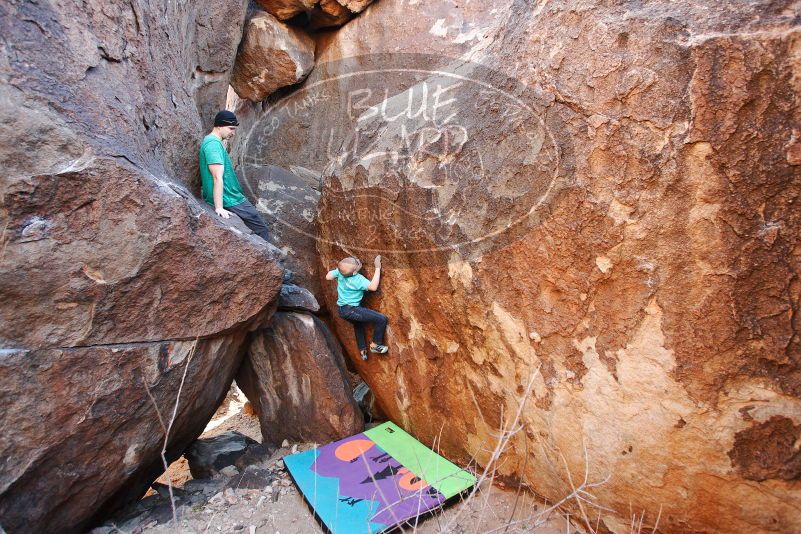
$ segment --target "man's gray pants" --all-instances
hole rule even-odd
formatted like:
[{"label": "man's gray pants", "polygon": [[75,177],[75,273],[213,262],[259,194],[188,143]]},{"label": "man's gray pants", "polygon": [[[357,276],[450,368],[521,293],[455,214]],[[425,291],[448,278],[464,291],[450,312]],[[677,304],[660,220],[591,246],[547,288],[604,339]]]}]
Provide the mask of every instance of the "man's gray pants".
[{"label": "man's gray pants", "polygon": [[251,203],[247,200],[237,205],[224,208],[235,214],[242,219],[245,225],[253,231],[257,235],[266,241],[268,241],[269,232],[266,224],[259,213]]}]

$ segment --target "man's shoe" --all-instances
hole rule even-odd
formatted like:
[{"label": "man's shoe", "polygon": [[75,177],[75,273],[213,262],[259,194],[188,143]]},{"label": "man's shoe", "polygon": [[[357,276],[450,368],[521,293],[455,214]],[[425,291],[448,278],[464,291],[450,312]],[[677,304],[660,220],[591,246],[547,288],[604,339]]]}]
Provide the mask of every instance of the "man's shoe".
[{"label": "man's shoe", "polygon": [[362,360],[365,361],[369,360],[368,359],[368,353],[366,349],[360,351]]},{"label": "man's shoe", "polygon": [[371,352],[372,352],[380,354],[384,354],[388,352],[388,347],[384,345],[375,345],[370,347]]}]

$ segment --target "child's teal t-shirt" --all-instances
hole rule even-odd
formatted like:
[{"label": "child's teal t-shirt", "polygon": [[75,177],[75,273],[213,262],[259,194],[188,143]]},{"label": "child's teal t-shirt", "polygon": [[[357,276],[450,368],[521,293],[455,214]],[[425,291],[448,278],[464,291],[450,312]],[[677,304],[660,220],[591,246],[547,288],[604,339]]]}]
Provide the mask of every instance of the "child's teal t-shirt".
[{"label": "child's teal t-shirt", "polygon": [[370,282],[366,277],[358,273],[349,277],[344,276],[337,268],[329,272],[337,281],[338,298],[337,301],[338,306],[348,305],[355,306],[359,306],[363,297],[364,293],[368,288]]}]

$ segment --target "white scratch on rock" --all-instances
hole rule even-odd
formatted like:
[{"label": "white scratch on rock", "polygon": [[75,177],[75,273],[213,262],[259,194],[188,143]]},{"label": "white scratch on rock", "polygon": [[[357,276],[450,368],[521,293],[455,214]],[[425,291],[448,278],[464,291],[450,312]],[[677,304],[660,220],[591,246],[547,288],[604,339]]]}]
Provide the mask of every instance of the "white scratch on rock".
[{"label": "white scratch on rock", "polygon": [[284,189],[283,186],[273,181],[260,181],[258,187],[260,191],[269,191],[273,192]]},{"label": "white scratch on rock", "polygon": [[469,262],[462,260],[458,254],[453,253],[448,264],[448,274],[449,278],[460,283],[466,288],[469,288],[471,284],[473,276],[472,268]]},{"label": "white scratch on rock", "polygon": [[596,257],[596,265],[601,272],[605,274],[609,272],[612,269],[613,265],[612,261],[608,257],[602,256]]},{"label": "white scratch on rock", "polygon": [[436,36],[443,37],[447,35],[448,29],[444,24],[445,19],[438,19],[428,32]]}]

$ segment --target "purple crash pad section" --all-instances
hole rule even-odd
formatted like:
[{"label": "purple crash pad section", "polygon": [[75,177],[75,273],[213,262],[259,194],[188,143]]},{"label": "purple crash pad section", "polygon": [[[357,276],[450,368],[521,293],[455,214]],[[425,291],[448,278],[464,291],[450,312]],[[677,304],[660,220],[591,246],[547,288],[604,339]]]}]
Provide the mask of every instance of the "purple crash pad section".
[{"label": "purple crash pad section", "polygon": [[439,506],[445,502],[445,496],[432,486],[402,465],[363,433],[324,446],[286,457],[284,461],[302,492],[318,516],[333,534],[370,534],[382,532]]}]

